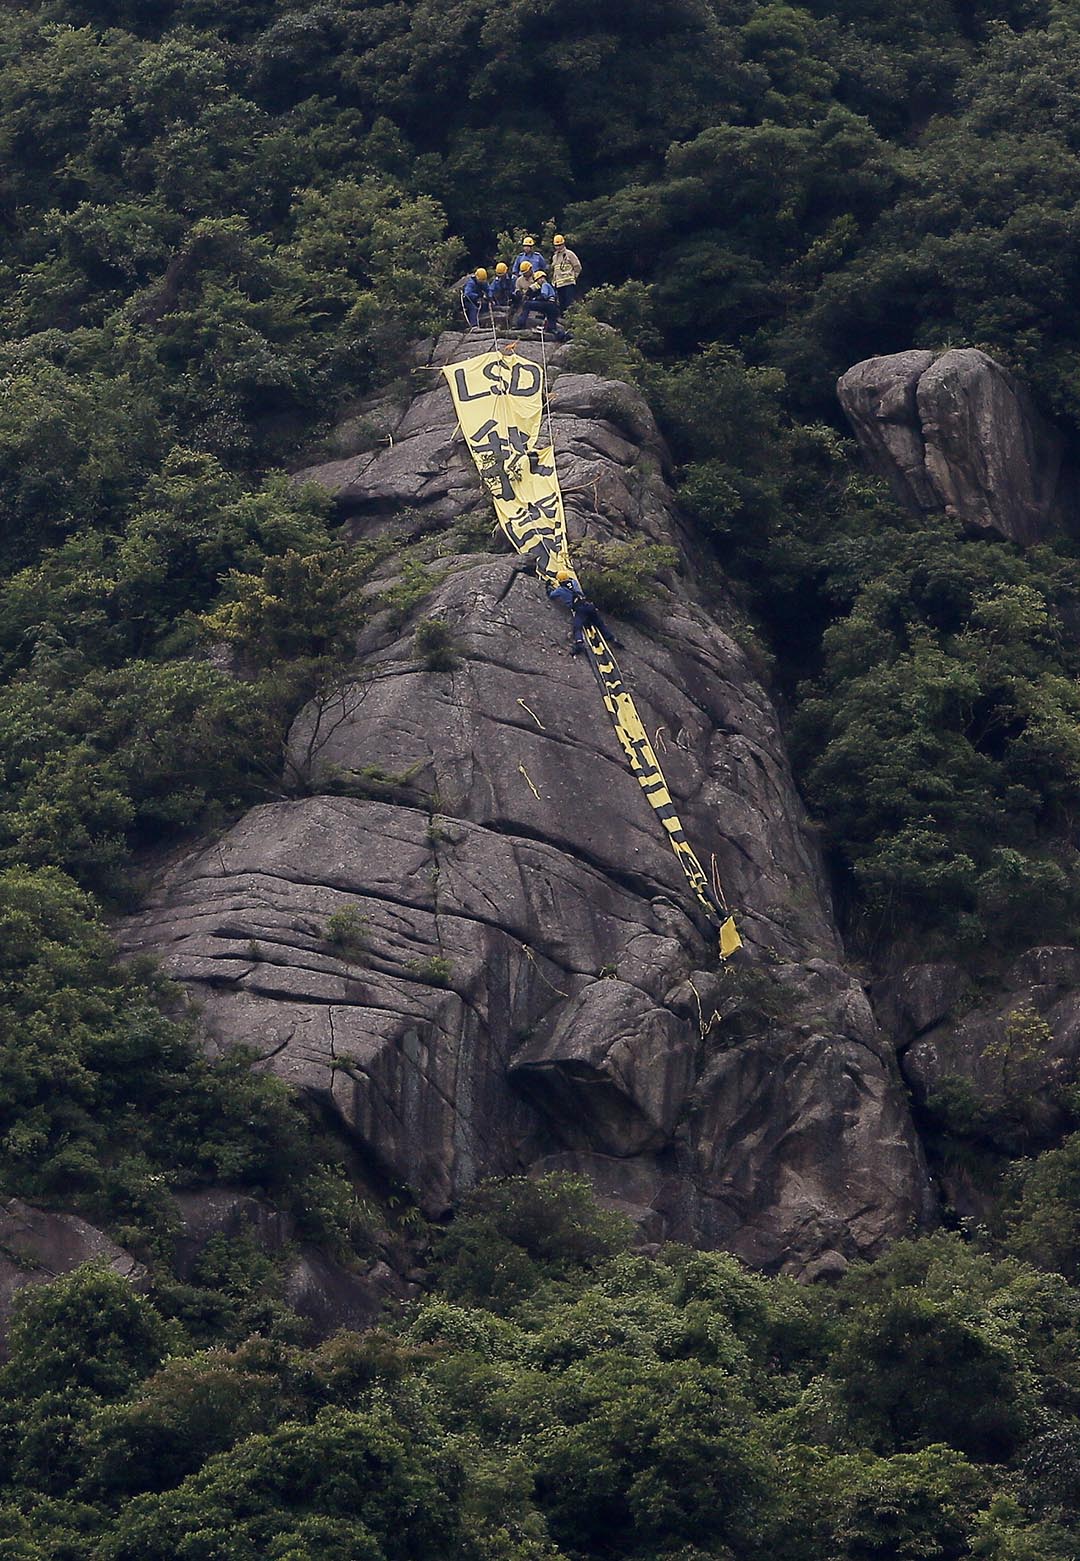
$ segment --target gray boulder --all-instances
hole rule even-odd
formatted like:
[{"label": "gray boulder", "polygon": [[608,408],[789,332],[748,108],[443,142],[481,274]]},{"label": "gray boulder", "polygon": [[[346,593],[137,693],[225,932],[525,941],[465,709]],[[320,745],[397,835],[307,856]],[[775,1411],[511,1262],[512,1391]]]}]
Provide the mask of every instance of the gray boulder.
[{"label": "gray boulder", "polygon": [[546,1112],[567,1142],[617,1156],[630,1156],[668,1144],[682,1113],[694,1074],[695,1052],[691,1027],[623,980],[607,979],[593,982],[572,1002],[562,1005],[554,1022],[513,1052],[509,1073],[511,1081]]},{"label": "gray boulder", "polygon": [[1037,411],[1022,383],[979,349],[965,348],[943,352],[911,351],[865,360],[847,371],[838,382],[838,395],[870,467],[889,480],[900,503],[917,512],[945,511],[976,534],[994,535],[1028,546],[1075,517],[1075,492],[1060,436]]},{"label": "gray boulder", "polygon": [[970,980],[960,965],[950,961],[912,963],[876,983],[873,992],[875,1010],[879,1020],[891,1035],[898,1049],[903,1049],[914,1039],[950,1016],[967,997],[971,990]]},{"label": "gray boulder", "polygon": [[134,1258],[98,1229],[75,1215],[41,1210],[14,1198],[0,1204],[0,1339],[6,1336],[15,1297],[25,1286],[45,1284],[87,1263],[108,1267],[126,1279],[138,1279],[144,1271]]},{"label": "gray boulder", "polygon": [[174,1264],[180,1279],[191,1279],[199,1257],[214,1236],[234,1241],[248,1237],[279,1260],[282,1300],[310,1324],[313,1335],[322,1338],[341,1328],[359,1330],[371,1326],[388,1304],[404,1300],[413,1289],[379,1257],[353,1268],[344,1267],[310,1245],[298,1241],[294,1219],[261,1200],[231,1188],[211,1187],[176,1195],[181,1228],[174,1242]]},{"label": "gray boulder", "polygon": [[900,503],[916,512],[941,509],[941,501],[926,470],[926,447],[917,405],[917,391],[920,379],[933,363],[935,354],[926,350],[912,350],[861,361],[848,370],[838,381],[838,396],[871,470],[889,480]]}]

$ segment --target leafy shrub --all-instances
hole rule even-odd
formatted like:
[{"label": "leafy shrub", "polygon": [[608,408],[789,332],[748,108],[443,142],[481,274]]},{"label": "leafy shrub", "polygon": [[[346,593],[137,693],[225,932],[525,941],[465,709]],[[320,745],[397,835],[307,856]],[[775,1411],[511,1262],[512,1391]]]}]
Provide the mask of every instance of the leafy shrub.
[{"label": "leafy shrub", "polygon": [[460,663],[455,648],[455,637],[444,619],[423,619],[417,626],[414,636],[414,654],[422,663],[427,671],[452,671]]},{"label": "leafy shrub", "polygon": [[323,1241],[348,1247],[353,1222],[361,1223],[348,1185],[284,1085],[251,1069],[251,1059],[236,1052],[212,1064],[201,1056],[189,1027],[166,1018],[160,1009],[163,987],[144,972],[120,965],[89,898],[54,869],[16,868],[0,873],[0,971],[7,999],[0,1013],[0,1172],[9,1191],[29,1199],[73,1206],[132,1243],[160,1249],[175,1222],[169,1189],[215,1182],[253,1186],[298,1212],[303,1227]]},{"label": "leafy shrub", "polygon": [[616,542],[600,543],[585,539],[575,546],[575,559],[585,593],[600,609],[626,617],[635,617],[657,594],[657,574],[678,568],[678,554],[673,547],[646,543],[641,539],[623,543]]},{"label": "leafy shrub", "polygon": [[852,609],[825,634],[823,675],[803,692],[795,733],[810,798],[825,814],[842,863],[851,870],[868,917],[867,931],[938,928],[954,947],[1060,933],[1080,912],[1078,866],[1065,821],[1080,778],[1074,648],[1061,628],[1080,584],[1070,563],[1043,556],[1027,560],[1001,545],[958,541],[946,522],[887,533],[873,544],[867,577],[846,586]]},{"label": "leafy shrub", "polygon": [[573,323],[573,340],[569,350],[570,363],[576,372],[593,374],[610,379],[630,383],[638,383],[645,369],[644,358],[617,329],[612,326],[601,312],[604,306],[603,298],[594,294],[575,308]]},{"label": "leafy shrub", "polygon": [[366,953],[370,946],[370,919],[353,907],[347,907],[331,914],[326,923],[327,940],[351,959]]},{"label": "leafy shrub", "polygon": [[124,887],[123,869],[130,847],[191,826],[222,821],[229,811],[254,798],[275,773],[286,711],[275,707],[276,685],[246,685],[204,663],[131,661],[116,670],[97,670],[62,654],[38,657],[32,669],[0,691],[0,759],[11,779],[0,809],[0,861],[60,865],[86,884],[117,896]]},{"label": "leafy shrub", "polygon": [[406,623],[414,607],[426,598],[437,585],[441,576],[432,572],[426,564],[414,557],[404,561],[400,577],[380,593],[379,605],[388,610],[390,628],[399,629]]},{"label": "leafy shrub", "polygon": [[1005,1243],[1009,1251],[1042,1267],[1057,1270],[1074,1284],[1080,1282],[1080,1133],[1073,1132],[1059,1147],[1048,1150],[1037,1158],[1018,1162],[1008,1176],[1004,1206]]},{"label": "leafy shrub", "polygon": [[364,618],[364,608],[359,593],[370,566],[368,558],[354,550],[339,546],[304,555],[292,550],[265,560],[260,575],[231,572],[223,581],[222,597],[215,608],[199,620],[203,631],[212,638],[237,647],[249,664],[269,669],[282,660],[345,661],[351,653]]},{"label": "leafy shrub", "polygon": [[425,984],[437,987],[449,987],[453,977],[453,966],[450,960],[440,955],[433,955],[425,959],[409,962],[407,968],[416,978]]},{"label": "leafy shrub", "polygon": [[[1022,1391],[1016,1358],[1006,1346],[947,1307],[922,1295],[902,1292],[865,1311],[851,1327],[830,1369],[840,1385],[844,1404],[860,1439],[876,1451],[892,1453],[943,1442],[979,1461],[1004,1462],[1012,1455],[1023,1433]],[[922,1384],[917,1400],[909,1393],[912,1380]]]},{"label": "leafy shrub", "polygon": [[535,1180],[517,1177],[480,1186],[461,1201],[455,1219],[437,1247],[436,1257],[440,1283],[450,1297],[472,1300],[502,1311],[529,1297],[544,1280],[581,1277],[599,1267],[629,1242],[629,1225],[621,1217],[601,1211],[595,1204],[590,1186],[583,1178],[551,1174]]}]

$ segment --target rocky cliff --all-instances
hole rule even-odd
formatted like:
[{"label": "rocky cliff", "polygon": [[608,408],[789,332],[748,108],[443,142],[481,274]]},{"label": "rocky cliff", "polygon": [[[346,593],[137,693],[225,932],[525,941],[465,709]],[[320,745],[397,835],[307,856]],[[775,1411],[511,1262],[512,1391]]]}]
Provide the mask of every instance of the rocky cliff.
[{"label": "rocky cliff", "polygon": [[[423,599],[375,613],[359,644],[355,679],[300,714],[291,737],[290,768],[307,794],[254,809],[225,835],[170,866],[122,935],[127,949],[156,953],[196,999],[210,1046],[252,1046],[266,1067],[326,1104],[377,1178],[411,1190],[427,1214],[441,1217],[477,1178],[529,1168],[574,1168],[639,1221],[645,1239],[676,1238],[732,1249],[756,1264],[819,1276],[934,1218],[933,1196],[890,1040],[880,1031],[861,983],[845,968],[820,861],[793,784],[776,713],[737,635],[735,614],[694,588],[699,567],[666,479],[667,455],[647,406],[629,387],[568,369],[563,351],[549,357],[552,423],[572,540],[669,543],[681,560],[636,621],[618,622],[623,670],[659,752],[685,827],[705,863],[714,858],[746,943],[745,955],[722,968],[663,835],[624,763],[586,659],[569,657],[567,620],[497,538],[463,555],[447,534],[489,535],[491,515],[436,368],[484,347],[455,332],[424,348],[404,394],[365,408],[337,432],[337,458],[299,474],[329,490],[355,538],[448,538],[446,556],[427,563]],[[416,622],[442,620],[453,637],[453,666],[431,671],[414,646]],[[394,587],[392,554],[379,589]]]},{"label": "rocky cliff", "polygon": [[[1022,949],[994,973],[984,967],[978,984],[957,964],[947,961],[900,964],[876,983],[871,996],[879,1020],[891,1035],[936,1167],[940,1196],[959,1216],[990,1217],[999,1193],[995,1173],[1004,1159],[1051,1145],[1073,1121],[1071,1099],[1080,1070],[1080,950],[1058,943]],[[864,360],[839,379],[838,394],[869,467],[889,480],[898,501],[913,513],[945,513],[962,522],[971,535],[1000,538],[1024,547],[1076,529],[1077,499],[1074,459],[1065,439],[1035,408],[1024,386],[1007,369],[976,348],[943,351],[913,350]]]},{"label": "rocky cliff", "polygon": [[1000,536],[1024,545],[1036,543],[1054,528],[1074,523],[1076,515],[1076,481],[1059,433],[1037,412],[1024,386],[1000,364],[975,347],[944,351],[914,350],[864,360],[847,371],[838,381],[838,395],[870,467],[889,481],[899,502],[914,511],[941,512],[957,517],[973,534]]}]

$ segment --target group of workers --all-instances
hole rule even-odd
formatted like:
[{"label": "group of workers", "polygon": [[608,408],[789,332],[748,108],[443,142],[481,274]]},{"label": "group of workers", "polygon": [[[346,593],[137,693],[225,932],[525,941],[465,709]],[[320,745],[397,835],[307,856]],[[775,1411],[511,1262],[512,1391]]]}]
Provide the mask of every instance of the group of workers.
[{"label": "group of workers", "polygon": [[493,319],[493,310],[505,310],[507,323],[517,329],[526,328],[534,313],[557,341],[569,340],[560,319],[576,298],[578,279],[582,268],[579,258],[567,245],[564,235],[556,234],[554,240],[551,267],[531,236],[523,237],[521,250],[510,266],[500,260],[491,278],[485,267],[478,267],[466,280],[461,293],[462,308],[470,328]]},{"label": "group of workers", "polygon": [[[494,320],[494,310],[504,310],[506,322],[513,328],[526,328],[531,314],[538,315],[557,341],[570,340],[561,323],[561,317],[575,300],[582,263],[560,233],[553,237],[553,256],[550,268],[532,236],[524,236],[521,250],[510,265],[499,261],[491,278],[486,268],[478,266],[465,281],[461,293],[461,303],[469,328]],[[568,608],[572,615],[571,654],[576,656],[585,649],[584,632],[591,627],[599,630],[613,647],[622,648],[621,642],[610,633],[598,609],[585,595],[575,575],[568,568],[560,568],[546,588],[549,601]]]}]

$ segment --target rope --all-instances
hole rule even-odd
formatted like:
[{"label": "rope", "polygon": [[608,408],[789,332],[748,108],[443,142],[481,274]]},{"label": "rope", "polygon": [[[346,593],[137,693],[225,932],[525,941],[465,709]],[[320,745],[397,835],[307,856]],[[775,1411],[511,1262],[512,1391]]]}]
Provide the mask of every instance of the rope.
[{"label": "rope", "polygon": [[729,909],[722,887],[720,879],[716,855],[714,851],[711,855],[711,866],[712,886],[715,897],[722,910],[727,913]]},{"label": "rope", "polygon": [[715,1007],[709,1019],[705,1020],[700,994],[692,979],[688,977],[688,983],[696,999],[700,1037],[703,1040],[707,1039],[715,1023],[723,1023],[723,1016]]},{"label": "rope", "polygon": [[556,994],[564,998],[569,998],[570,994],[556,987],[544,974],[536,960],[532,951],[528,945],[521,943],[521,947],[527,958],[533,966],[541,980]]},{"label": "rope", "polygon": [[552,452],[552,458],[554,462],[554,438],[552,426],[546,355],[546,334],[542,325],[539,331],[542,351],[543,375],[543,384],[549,441]]},{"label": "rope", "polygon": [[519,771],[526,781],[538,802],[542,800],[541,795],[528,774],[523,764],[519,762]]}]

